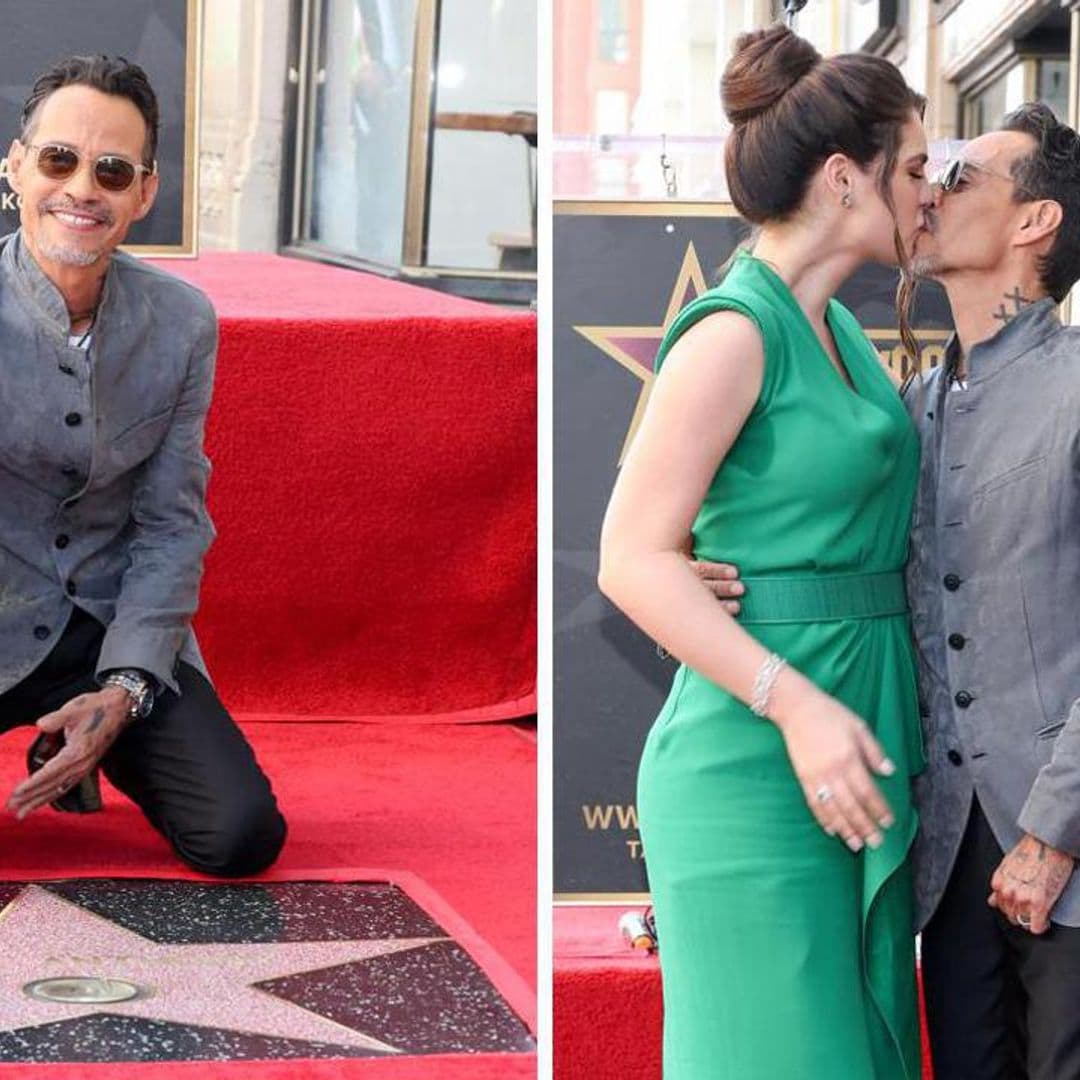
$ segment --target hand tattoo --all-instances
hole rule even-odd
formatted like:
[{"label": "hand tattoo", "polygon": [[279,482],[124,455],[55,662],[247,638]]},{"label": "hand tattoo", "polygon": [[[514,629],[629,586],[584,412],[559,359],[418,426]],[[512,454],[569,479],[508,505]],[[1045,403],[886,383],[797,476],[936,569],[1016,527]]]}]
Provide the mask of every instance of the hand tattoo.
[{"label": "hand tattoo", "polygon": [[1048,880],[1048,891],[1052,893],[1060,894],[1064,889],[1072,873],[1072,866],[1068,865],[1058,865],[1051,870]]},{"label": "hand tattoo", "polygon": [[98,728],[105,719],[105,710],[99,706],[95,711],[88,726],[87,731],[92,732]]},{"label": "hand tattoo", "polygon": [[1005,300],[1011,303],[1014,309],[1012,312],[1008,311],[1005,304],[1000,305],[998,311],[994,313],[994,318],[1001,321],[1006,325],[1019,315],[1025,307],[1032,305],[1035,301],[1022,295],[1020,290],[1018,286],[1010,293],[1005,294]]},{"label": "hand tattoo", "polygon": [[[1018,883],[1024,885],[1030,885],[1036,881],[1041,871],[1037,868],[1030,876],[1025,877],[1006,871],[1006,876]],[[1017,850],[1012,853],[1012,863],[1017,864],[1027,864],[1030,860],[1030,854],[1023,850]],[[1044,842],[1038,841],[1039,846],[1037,859],[1039,863],[1044,863],[1046,859],[1046,846]]]}]

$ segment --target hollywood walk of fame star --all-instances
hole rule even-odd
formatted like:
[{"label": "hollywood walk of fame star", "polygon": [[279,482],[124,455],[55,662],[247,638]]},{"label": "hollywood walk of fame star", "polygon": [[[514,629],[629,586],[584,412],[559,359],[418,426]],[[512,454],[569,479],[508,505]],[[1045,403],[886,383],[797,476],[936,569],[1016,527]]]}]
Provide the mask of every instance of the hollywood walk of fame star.
[{"label": "hollywood walk of fame star", "polygon": [[625,458],[643,416],[655,377],[653,366],[663,336],[682,308],[691,300],[705,291],[707,286],[699,258],[692,242],[688,246],[671,294],[663,321],[659,326],[574,326],[576,331],[641,380],[642,385],[626,437],[619,458],[620,466]]},{"label": "hollywood walk of fame star", "polygon": [[[405,951],[448,939],[440,937],[353,941],[318,941],[275,943],[161,945],[36,885],[28,885],[0,914],[0,953],[4,964],[0,979],[0,1033],[101,1013],[239,1031],[248,1034],[330,1043],[380,1054],[395,1054],[396,1048],[259,988],[255,983]],[[105,1006],[39,1001],[24,994],[23,986],[38,980],[73,976],[124,979],[148,990],[144,997]]]}]

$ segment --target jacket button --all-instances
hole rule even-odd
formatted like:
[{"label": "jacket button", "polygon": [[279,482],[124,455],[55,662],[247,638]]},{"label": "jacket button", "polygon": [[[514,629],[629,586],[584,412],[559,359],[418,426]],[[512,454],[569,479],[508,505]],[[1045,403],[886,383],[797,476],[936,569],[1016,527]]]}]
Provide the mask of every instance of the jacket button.
[{"label": "jacket button", "polygon": [[67,534],[60,534],[55,537],[54,543],[57,548],[62,550],[68,546],[70,539]]},{"label": "jacket button", "polygon": [[960,752],[955,749],[950,749],[947,753],[948,760],[955,766],[959,766],[963,763],[963,758]]},{"label": "jacket button", "polygon": [[82,422],[82,415],[76,412],[71,412],[64,417],[65,424],[70,427],[74,427],[80,425]]},{"label": "jacket button", "polygon": [[75,371],[73,367],[65,363],[59,363],[59,370],[63,373],[67,375],[74,375]]},{"label": "jacket button", "polygon": [[948,643],[951,648],[958,651],[963,649],[966,643],[966,639],[962,634],[954,633],[949,635],[948,639]]},{"label": "jacket button", "polygon": [[956,694],[954,699],[957,706],[963,709],[968,708],[974,699],[972,695],[966,691],[961,691]]},{"label": "jacket button", "polygon": [[76,585],[74,581],[69,579],[66,584],[66,591],[69,596],[74,596],[76,593]]},{"label": "jacket button", "polygon": [[33,633],[38,640],[46,640],[50,635],[50,630],[47,626],[39,625],[34,628]]},{"label": "jacket button", "polygon": [[960,587],[961,579],[955,574],[951,573],[946,575],[943,580],[943,584],[948,591],[955,591]]}]

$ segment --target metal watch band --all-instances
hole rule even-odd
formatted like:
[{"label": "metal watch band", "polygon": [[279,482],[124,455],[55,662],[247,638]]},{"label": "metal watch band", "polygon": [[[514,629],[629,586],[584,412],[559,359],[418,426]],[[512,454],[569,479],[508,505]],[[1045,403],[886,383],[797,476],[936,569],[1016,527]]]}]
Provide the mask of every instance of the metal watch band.
[{"label": "metal watch band", "polygon": [[154,704],[154,697],[152,685],[141,673],[134,670],[124,669],[109,672],[103,681],[103,685],[120,687],[126,691],[130,698],[129,715],[131,719],[139,719],[148,716]]}]

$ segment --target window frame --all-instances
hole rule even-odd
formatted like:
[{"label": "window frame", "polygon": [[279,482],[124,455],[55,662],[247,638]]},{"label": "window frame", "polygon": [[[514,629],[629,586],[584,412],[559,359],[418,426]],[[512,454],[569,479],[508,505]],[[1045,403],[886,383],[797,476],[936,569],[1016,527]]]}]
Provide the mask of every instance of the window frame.
[{"label": "window frame", "polygon": [[413,49],[410,126],[405,191],[405,212],[400,261],[393,265],[337,249],[304,235],[310,189],[313,182],[311,144],[314,137],[313,113],[314,69],[320,31],[321,0],[292,0],[287,69],[279,240],[279,253],[374,273],[481,300],[518,305],[535,304],[537,292],[537,272],[459,268],[426,264],[435,126],[436,88],[434,77],[437,67],[442,0],[417,0],[417,26]]}]

